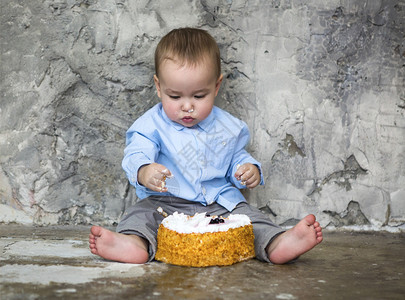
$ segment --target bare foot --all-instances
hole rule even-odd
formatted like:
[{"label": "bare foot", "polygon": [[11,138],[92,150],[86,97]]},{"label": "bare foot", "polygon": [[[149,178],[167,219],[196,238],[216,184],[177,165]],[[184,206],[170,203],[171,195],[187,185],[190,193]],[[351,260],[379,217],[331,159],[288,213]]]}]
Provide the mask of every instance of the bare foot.
[{"label": "bare foot", "polygon": [[322,242],[323,238],[322,233],[322,229],[320,225],[316,220],[314,215],[310,214],[304,218],[295,226],[287,231],[276,237],[272,243],[268,246],[267,251],[270,261],[275,264],[283,264],[292,260],[315,247],[317,245]]},{"label": "bare foot", "polygon": [[92,226],[89,238],[89,246],[92,253],[106,259],[114,261],[139,264],[146,263],[148,260],[148,250],[147,241],[138,236],[134,235],[127,235],[110,231],[110,230],[97,226]]}]

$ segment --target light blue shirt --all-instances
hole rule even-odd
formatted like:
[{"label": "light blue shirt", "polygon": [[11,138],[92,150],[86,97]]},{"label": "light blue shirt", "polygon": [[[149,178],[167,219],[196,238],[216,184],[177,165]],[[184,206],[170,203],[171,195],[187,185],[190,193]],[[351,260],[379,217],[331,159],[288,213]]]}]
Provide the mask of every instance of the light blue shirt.
[{"label": "light blue shirt", "polygon": [[[126,133],[126,144],[122,166],[131,184],[135,186],[137,195],[141,200],[151,195],[171,195],[192,201],[199,202],[203,205],[209,205],[216,202],[231,212],[238,203],[246,201],[239,189],[246,188],[234,176],[238,166],[247,163],[258,165],[261,176],[261,184],[264,183],[260,164],[244,149],[249,140],[249,132],[246,124],[228,113],[215,106],[209,116],[198,124],[190,128],[181,125],[170,120],[159,103],[149,110],[142,116],[136,120]],[[168,192],[162,193],[153,191],[139,184],[137,180],[138,171],[141,166],[155,162],[166,166],[174,177],[165,179]]]}]

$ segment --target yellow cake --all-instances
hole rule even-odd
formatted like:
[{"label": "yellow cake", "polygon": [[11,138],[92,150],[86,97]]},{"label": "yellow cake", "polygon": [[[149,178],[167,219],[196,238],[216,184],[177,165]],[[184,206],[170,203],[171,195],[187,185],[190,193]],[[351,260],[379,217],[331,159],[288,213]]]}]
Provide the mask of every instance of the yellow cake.
[{"label": "yellow cake", "polygon": [[207,216],[205,214],[197,214],[193,216],[176,213],[165,218],[160,225],[158,231],[157,240],[158,244],[155,259],[167,263],[177,265],[198,267],[230,265],[245,260],[255,257],[253,228],[249,218],[245,215],[235,214],[225,218],[214,216]]}]

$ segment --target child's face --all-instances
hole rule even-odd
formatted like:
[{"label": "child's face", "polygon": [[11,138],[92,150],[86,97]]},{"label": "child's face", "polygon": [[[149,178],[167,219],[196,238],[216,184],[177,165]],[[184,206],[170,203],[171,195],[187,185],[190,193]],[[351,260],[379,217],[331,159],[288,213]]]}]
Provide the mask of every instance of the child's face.
[{"label": "child's face", "polygon": [[222,81],[222,75],[218,78],[216,78],[212,63],[200,63],[194,66],[180,64],[174,60],[165,60],[160,67],[160,72],[159,79],[155,74],[154,79],[158,95],[161,99],[163,108],[166,114],[171,120],[180,124],[186,127],[191,127],[197,124],[208,116],[211,112],[214,104],[214,100],[218,93],[219,88]]}]

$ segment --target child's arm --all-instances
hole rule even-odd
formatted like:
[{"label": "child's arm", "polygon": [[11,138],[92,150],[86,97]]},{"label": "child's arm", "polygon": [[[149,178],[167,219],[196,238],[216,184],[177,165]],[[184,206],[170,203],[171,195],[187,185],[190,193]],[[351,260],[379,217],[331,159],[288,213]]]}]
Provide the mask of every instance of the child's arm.
[{"label": "child's arm", "polygon": [[168,190],[166,186],[165,187],[166,182],[166,178],[173,176],[170,171],[163,165],[156,163],[150,163],[152,164],[144,165],[138,169],[138,182],[142,185],[154,191],[161,192],[167,192]]},{"label": "child's arm", "polygon": [[253,164],[249,163],[244,164],[238,168],[234,175],[236,179],[241,181],[241,184],[246,185],[247,188],[253,188],[260,184],[261,180],[260,172],[257,166]]}]

